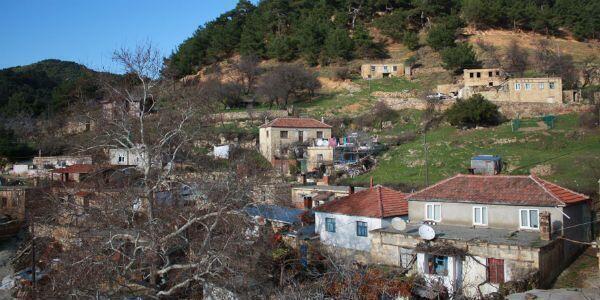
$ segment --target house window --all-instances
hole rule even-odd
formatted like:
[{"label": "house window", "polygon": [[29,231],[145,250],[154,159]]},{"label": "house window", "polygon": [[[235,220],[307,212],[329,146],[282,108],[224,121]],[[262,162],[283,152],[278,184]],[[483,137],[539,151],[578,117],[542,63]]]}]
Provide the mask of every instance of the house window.
[{"label": "house window", "polygon": [[393,71],[396,72],[397,72],[398,67],[397,66],[393,66]]},{"label": "house window", "polygon": [[481,206],[476,206],[474,207],[473,208],[473,225],[487,225],[488,216],[487,207]]},{"label": "house window", "polygon": [[481,72],[480,72],[475,73],[477,74],[477,78],[481,78]]},{"label": "house window", "polygon": [[366,237],[368,234],[368,230],[367,223],[365,222],[357,221],[356,233],[358,237],[359,236]]},{"label": "house window", "polygon": [[470,78],[474,78],[474,73],[470,72],[469,74]]},{"label": "house window", "polygon": [[489,282],[492,283],[498,284],[503,283],[505,282],[504,277],[504,259],[487,258],[487,277]]},{"label": "house window", "polygon": [[269,131],[266,131],[266,136],[268,139],[269,135]]},{"label": "house window", "polygon": [[376,70],[376,66],[372,65],[371,64],[371,68],[370,66],[372,72],[375,72]]},{"label": "house window", "polygon": [[426,206],[425,219],[438,222],[441,221],[441,204],[426,204]]},{"label": "house window", "polygon": [[520,90],[521,88],[521,84],[519,83],[515,83],[515,90]]},{"label": "house window", "polygon": [[410,267],[412,263],[415,259],[415,255],[411,249],[404,248],[400,248],[400,265],[405,269]]},{"label": "house window", "polygon": [[520,227],[524,229],[538,229],[539,227],[539,210],[537,209],[521,209],[520,212]]},{"label": "house window", "polygon": [[428,274],[443,276],[447,276],[448,274],[448,256],[428,255],[427,258],[427,266]]},{"label": "house window", "polygon": [[501,72],[497,71],[495,72],[496,76],[499,76],[501,74],[499,73]]},{"label": "house window", "polygon": [[531,83],[525,83],[525,90],[531,90],[532,86]]},{"label": "house window", "polygon": [[317,130],[316,135],[318,139],[322,139],[323,137],[323,131],[318,131]]},{"label": "house window", "polygon": [[553,82],[549,82],[549,89],[554,89],[555,87],[555,83]]},{"label": "house window", "polygon": [[493,72],[489,71],[491,72],[488,72],[488,77],[493,77]]},{"label": "house window", "polygon": [[285,139],[289,138],[288,137],[288,131],[280,131],[280,138]]},{"label": "house window", "polygon": [[335,232],[335,219],[333,218],[325,218],[326,227],[326,231],[329,232]]},{"label": "house window", "polygon": [[386,64],[383,68],[386,73],[388,71],[388,67]]},{"label": "house window", "polygon": [[125,159],[124,155],[119,155],[118,160],[119,163],[121,163],[125,162]]},{"label": "house window", "polygon": [[544,83],[539,83],[538,87],[539,87],[540,90],[543,90],[545,86]]},{"label": "house window", "polygon": [[322,162],[323,160],[323,154],[317,154],[317,161]]},{"label": "house window", "polygon": [[6,208],[8,204],[7,198],[3,197],[1,199],[1,206],[2,208]]}]

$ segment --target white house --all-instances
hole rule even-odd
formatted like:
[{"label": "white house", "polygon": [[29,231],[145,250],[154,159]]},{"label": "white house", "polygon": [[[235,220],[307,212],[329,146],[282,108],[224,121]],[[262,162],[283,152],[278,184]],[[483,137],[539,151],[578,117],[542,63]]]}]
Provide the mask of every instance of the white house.
[{"label": "white house", "polygon": [[369,189],[357,192],[344,197],[333,200],[315,208],[315,231],[320,237],[321,243],[332,246],[361,251],[370,251],[371,247],[370,231],[389,226],[393,217],[400,217],[406,219],[408,215],[408,205],[403,193],[381,186],[377,186]]},{"label": "white house", "polygon": [[142,147],[138,146],[133,148],[124,148],[110,149],[109,152],[110,165],[122,165],[135,166],[139,168],[144,168],[146,161],[145,157],[146,153]]}]

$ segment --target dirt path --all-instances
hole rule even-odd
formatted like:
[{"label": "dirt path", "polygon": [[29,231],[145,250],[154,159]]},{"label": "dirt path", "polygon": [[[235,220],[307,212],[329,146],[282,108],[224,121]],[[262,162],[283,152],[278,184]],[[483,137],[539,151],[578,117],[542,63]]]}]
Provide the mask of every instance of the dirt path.
[{"label": "dirt path", "polygon": [[597,253],[597,249],[590,247],[566,269],[561,274],[556,281],[553,288],[600,288],[600,275]]}]

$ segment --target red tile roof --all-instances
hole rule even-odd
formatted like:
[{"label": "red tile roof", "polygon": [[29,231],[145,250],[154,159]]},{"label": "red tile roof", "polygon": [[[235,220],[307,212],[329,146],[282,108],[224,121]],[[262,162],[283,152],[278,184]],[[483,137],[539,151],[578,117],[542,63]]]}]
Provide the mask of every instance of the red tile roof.
[{"label": "red tile roof", "polygon": [[273,127],[284,128],[329,128],[333,127],[317,120],[310,118],[277,118],[272,121],[268,123],[261,126],[261,128]]},{"label": "red tile roof", "polygon": [[467,175],[459,174],[408,196],[407,200],[426,201],[466,202],[488,204],[499,204],[545,206],[564,206],[588,200],[588,196],[572,191],[541,179],[533,175],[526,176],[490,175]]},{"label": "red tile roof", "polygon": [[357,216],[371,217],[376,218],[383,218],[408,215],[408,203],[403,193],[392,189],[380,186],[377,186],[373,188],[357,192],[348,196],[336,199],[315,208],[315,211]]}]

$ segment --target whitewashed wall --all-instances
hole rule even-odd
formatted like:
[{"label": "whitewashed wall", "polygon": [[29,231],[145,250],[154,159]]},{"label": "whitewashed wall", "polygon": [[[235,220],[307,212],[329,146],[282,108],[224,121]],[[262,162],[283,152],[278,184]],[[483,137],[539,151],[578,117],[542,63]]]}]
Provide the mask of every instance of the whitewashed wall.
[{"label": "whitewashed wall", "polygon": [[[362,251],[370,251],[371,247],[371,242],[370,233],[365,237],[357,236],[357,221],[366,222],[368,227],[368,231],[389,226],[391,220],[387,219],[382,219],[365,217],[326,213],[320,212],[315,212],[315,230],[317,234],[319,234],[321,242],[328,245]],[[336,232],[327,232],[326,227],[325,218],[334,218],[336,223]]]}]

